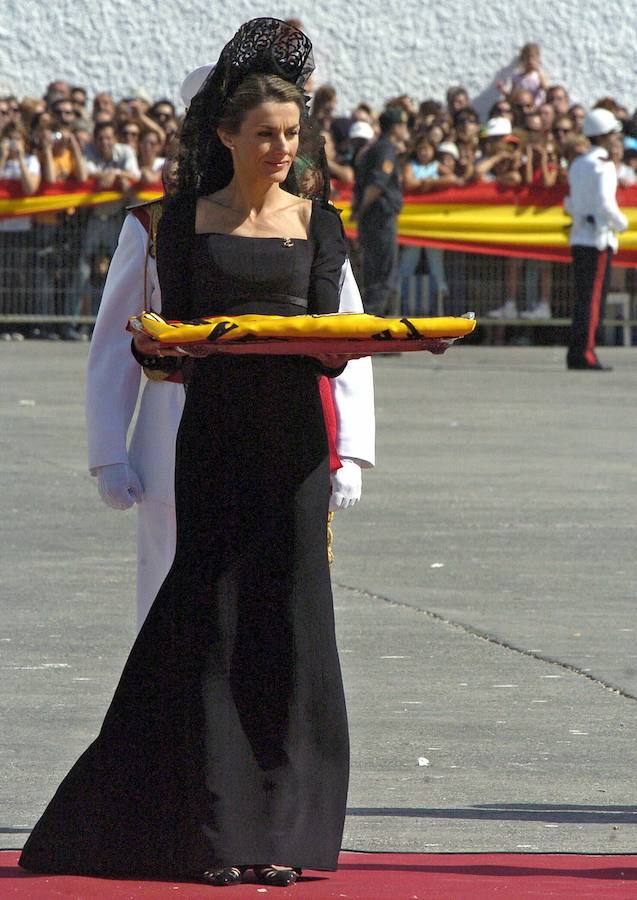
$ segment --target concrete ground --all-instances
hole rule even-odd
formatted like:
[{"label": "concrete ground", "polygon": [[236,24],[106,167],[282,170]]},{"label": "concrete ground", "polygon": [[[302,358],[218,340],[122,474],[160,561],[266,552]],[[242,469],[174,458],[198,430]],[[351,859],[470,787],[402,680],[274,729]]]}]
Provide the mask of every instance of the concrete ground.
[{"label": "concrete ground", "polygon": [[[344,847],[369,850],[633,853],[637,842],[637,663],[635,657],[637,470],[635,414],[637,355],[629,348],[601,350],[603,360],[616,366],[611,373],[566,372],[563,348],[503,348],[458,345],[441,358],[419,353],[376,360],[378,466],[365,477],[363,502],[336,517],[334,582],[340,645],[351,721],[352,777]],[[0,698],[3,726],[0,741],[0,846],[18,848],[69,766],[96,733],[133,638],[134,514],[110,510],[98,501],[95,484],[86,472],[81,388],[86,346],[28,342],[0,346],[1,545]]]}]

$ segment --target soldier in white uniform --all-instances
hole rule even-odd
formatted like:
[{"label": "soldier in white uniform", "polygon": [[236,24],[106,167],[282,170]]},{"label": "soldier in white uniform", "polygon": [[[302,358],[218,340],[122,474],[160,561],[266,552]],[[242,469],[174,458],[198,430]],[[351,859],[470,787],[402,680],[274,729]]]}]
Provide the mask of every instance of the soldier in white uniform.
[{"label": "soldier in white uniform", "polygon": [[621,140],[621,124],[610,111],[601,108],[591,110],[584,119],[583,132],[591,141],[591,149],[573,162],[569,172],[570,195],[565,199],[564,209],[573,219],[570,235],[575,283],[575,301],[567,361],[568,369],[603,371],[609,369],[599,362],[595,350],[599,325],[603,318],[613,253],[618,249],[617,233],[625,230],[629,224],[616,202],[617,173],[611,152],[615,143]]},{"label": "soldier in white uniform", "polygon": [[[107,278],[87,361],[86,402],[89,471],[97,476],[100,495],[111,508],[124,509],[138,503],[137,623],[141,626],[173,561],[175,546],[174,468],[175,460],[175,439],[184,404],[184,384],[150,380],[144,386],[136,425],[127,450],[127,435],[138,398],[142,369],[131,353],[131,336],[125,329],[128,317],[139,313],[145,306],[161,313],[161,297],[153,253],[147,254],[149,234],[134,210],[126,217]],[[336,448],[343,467],[332,474],[331,510],[344,509],[358,501],[361,494],[361,469],[374,466],[375,423],[371,359],[351,360],[342,374],[330,381],[337,418]],[[341,276],[340,312],[363,312],[363,305],[349,262],[345,263]]]}]

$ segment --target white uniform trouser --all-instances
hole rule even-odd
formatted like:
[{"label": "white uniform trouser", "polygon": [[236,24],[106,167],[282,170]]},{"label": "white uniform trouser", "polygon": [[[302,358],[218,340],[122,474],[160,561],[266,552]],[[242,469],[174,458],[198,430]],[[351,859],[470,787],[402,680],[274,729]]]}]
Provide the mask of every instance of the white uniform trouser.
[{"label": "white uniform trouser", "polygon": [[174,560],[176,541],[175,507],[153,499],[145,498],[137,507],[137,582],[136,598],[137,628],[140,629]]}]

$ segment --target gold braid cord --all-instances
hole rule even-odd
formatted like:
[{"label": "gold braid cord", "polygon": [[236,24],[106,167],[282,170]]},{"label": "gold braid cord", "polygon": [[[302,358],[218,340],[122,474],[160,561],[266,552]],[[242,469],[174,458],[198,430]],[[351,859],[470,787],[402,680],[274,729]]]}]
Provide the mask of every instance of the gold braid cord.
[{"label": "gold braid cord", "polygon": [[[164,208],[164,203],[160,200],[148,204],[145,208],[149,218],[149,224],[144,265],[143,295],[144,299],[144,314],[156,315],[151,307],[148,285],[148,262],[150,258],[156,259],[156,243],[158,227]],[[144,365],[143,370],[146,377],[151,381],[164,381],[171,373],[160,368],[152,368]]]},{"label": "gold braid cord", "polygon": [[331,565],[334,561],[334,556],[333,547],[334,539],[332,525],[334,513],[329,511],[327,519],[327,545],[328,563]]}]

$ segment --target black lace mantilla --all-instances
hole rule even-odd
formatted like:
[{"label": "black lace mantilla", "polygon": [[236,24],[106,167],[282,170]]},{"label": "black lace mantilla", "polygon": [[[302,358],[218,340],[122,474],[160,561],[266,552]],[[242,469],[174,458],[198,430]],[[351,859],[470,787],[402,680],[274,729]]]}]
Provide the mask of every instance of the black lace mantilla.
[{"label": "black lace mantilla", "polygon": [[219,71],[211,74],[211,79],[216,74],[221,76],[220,85],[221,89],[226,96],[230,95],[243,78],[252,73],[261,73],[275,74],[302,89],[314,69],[311,41],[305,34],[296,28],[280,20],[272,18],[256,18],[243,24],[232,39],[223,49],[218,64]]},{"label": "black lace mantilla", "polygon": [[[193,99],[183,123],[180,138],[179,177],[179,193],[200,195],[212,194],[229,183],[233,173],[231,156],[218,137],[217,124],[229,99],[244,79],[251,75],[275,75],[295,86],[301,93],[314,68],[311,41],[302,31],[278,19],[261,17],[245,22],[223,49],[217,63],[200,90]],[[306,108],[301,115],[301,133],[297,162],[290,171],[283,187],[291,193],[308,197],[329,199],[330,182],[322,135],[310,122]]]}]

